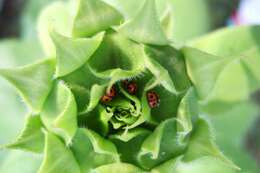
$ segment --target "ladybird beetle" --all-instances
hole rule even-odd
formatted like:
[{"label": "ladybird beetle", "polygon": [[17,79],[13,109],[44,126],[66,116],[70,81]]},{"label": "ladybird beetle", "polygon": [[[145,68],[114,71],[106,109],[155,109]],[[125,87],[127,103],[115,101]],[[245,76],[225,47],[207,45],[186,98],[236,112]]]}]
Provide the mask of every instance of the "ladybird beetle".
[{"label": "ladybird beetle", "polygon": [[104,103],[110,102],[116,95],[116,90],[115,86],[112,86],[111,88],[106,94],[102,96],[101,101]]},{"label": "ladybird beetle", "polygon": [[130,82],[126,80],[122,82],[124,83],[123,84],[125,88],[128,92],[128,93],[132,95],[136,94],[137,90],[137,84],[134,82]]},{"label": "ladybird beetle", "polygon": [[155,107],[159,106],[159,101],[160,103],[159,97],[157,93],[153,91],[151,91],[147,93],[147,97],[148,103],[151,108],[155,108]]}]

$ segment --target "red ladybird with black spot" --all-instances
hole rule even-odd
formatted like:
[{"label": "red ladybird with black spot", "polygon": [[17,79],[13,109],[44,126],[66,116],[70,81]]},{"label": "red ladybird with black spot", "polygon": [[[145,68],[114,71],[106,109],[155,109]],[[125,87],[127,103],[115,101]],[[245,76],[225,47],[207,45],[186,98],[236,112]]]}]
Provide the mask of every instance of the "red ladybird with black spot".
[{"label": "red ladybird with black spot", "polygon": [[149,106],[152,108],[158,107],[160,102],[159,96],[156,92],[152,91],[148,91],[150,92],[147,92],[147,98]]},{"label": "red ladybird with black spot", "polygon": [[136,94],[138,88],[136,83],[131,81],[132,82],[130,82],[126,80],[122,82],[124,86],[124,87],[127,91],[129,94],[134,95]]},{"label": "red ladybird with black spot", "polygon": [[116,96],[117,92],[115,86],[112,86],[110,90],[106,92],[106,94],[102,96],[101,101],[101,102],[106,103],[112,101],[112,99]]}]

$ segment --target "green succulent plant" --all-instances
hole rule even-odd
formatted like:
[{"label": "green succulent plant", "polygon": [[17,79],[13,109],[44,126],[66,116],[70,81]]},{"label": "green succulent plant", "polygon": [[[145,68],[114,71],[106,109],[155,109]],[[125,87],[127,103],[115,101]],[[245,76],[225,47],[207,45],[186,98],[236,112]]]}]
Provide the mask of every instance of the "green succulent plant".
[{"label": "green succulent plant", "polygon": [[[174,26],[174,15],[168,1],[145,0],[136,7],[136,12],[129,13],[125,7],[136,4],[132,2],[114,6],[121,1],[80,0],[64,2],[54,2],[43,11],[40,18],[38,27],[40,36],[47,58],[27,66],[10,69],[0,69],[0,75],[13,84],[27,105],[30,111],[24,128],[17,140],[4,148],[20,149],[37,153],[43,153],[44,159],[38,173],[173,173],[202,173],[237,172],[239,168],[224,156],[215,144],[211,126],[204,113],[222,111],[227,109],[236,103],[246,101],[250,93],[259,87],[260,78],[259,73],[259,52],[256,44],[260,39],[258,26],[224,30],[199,39],[189,43],[186,47],[177,48],[172,33]],[[238,35],[242,41],[237,41]]]}]

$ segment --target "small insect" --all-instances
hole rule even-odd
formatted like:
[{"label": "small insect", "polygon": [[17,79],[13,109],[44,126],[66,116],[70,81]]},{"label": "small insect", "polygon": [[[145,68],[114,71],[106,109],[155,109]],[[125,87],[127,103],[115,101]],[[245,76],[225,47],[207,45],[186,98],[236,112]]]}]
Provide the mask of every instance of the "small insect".
[{"label": "small insect", "polygon": [[124,83],[123,84],[125,88],[128,92],[128,93],[132,95],[136,94],[138,88],[136,83],[134,82],[130,82],[126,80],[122,82]]},{"label": "small insect", "polygon": [[158,107],[160,102],[159,96],[156,92],[152,91],[151,91],[147,93],[147,98],[149,106],[152,108]]},{"label": "small insect", "polygon": [[101,102],[106,103],[112,101],[112,99],[116,96],[117,92],[115,86],[112,86],[110,90],[104,95],[102,96],[101,101]]}]

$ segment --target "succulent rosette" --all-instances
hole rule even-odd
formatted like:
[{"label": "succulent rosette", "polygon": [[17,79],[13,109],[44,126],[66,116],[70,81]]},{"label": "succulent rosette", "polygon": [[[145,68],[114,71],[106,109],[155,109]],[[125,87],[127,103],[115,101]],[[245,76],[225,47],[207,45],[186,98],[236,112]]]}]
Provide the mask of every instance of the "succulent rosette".
[{"label": "succulent rosette", "polygon": [[[210,125],[206,119],[199,114],[198,99],[206,95],[207,90],[196,81],[207,79],[198,77],[203,70],[195,70],[194,76],[188,75],[185,61],[185,57],[204,57],[208,54],[187,47],[180,50],[174,47],[169,35],[172,26],[171,9],[160,19],[155,0],[146,0],[137,11],[135,16],[125,16],[124,9],[116,8],[109,3],[99,0],[79,0],[68,2],[55,2],[45,9],[40,17],[39,28],[40,37],[48,58],[34,64],[14,69],[1,69],[0,74],[15,86],[30,110],[24,129],[16,141],[6,146],[8,148],[20,149],[37,153],[43,153],[44,159],[38,173],[143,173],[147,172],[158,173],[191,173],[233,171],[239,169],[220,152],[214,142]],[[189,73],[200,63],[188,58]]]}]

